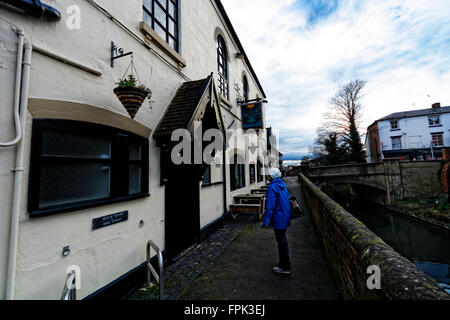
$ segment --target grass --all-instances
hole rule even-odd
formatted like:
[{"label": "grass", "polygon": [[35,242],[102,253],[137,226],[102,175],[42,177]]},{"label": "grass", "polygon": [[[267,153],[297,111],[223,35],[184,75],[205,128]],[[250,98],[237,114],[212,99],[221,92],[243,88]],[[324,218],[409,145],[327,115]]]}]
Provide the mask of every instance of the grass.
[{"label": "grass", "polygon": [[445,222],[450,222],[450,203],[448,195],[441,194],[438,198],[410,198],[398,201],[392,205],[399,208],[408,210],[423,216]]}]

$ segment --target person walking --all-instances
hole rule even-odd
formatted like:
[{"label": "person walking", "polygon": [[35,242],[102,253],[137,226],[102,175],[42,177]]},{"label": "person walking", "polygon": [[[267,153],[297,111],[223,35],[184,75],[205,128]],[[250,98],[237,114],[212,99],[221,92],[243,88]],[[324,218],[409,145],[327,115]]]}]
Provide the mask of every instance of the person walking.
[{"label": "person walking", "polygon": [[281,171],[277,168],[271,168],[268,170],[269,176],[266,177],[270,182],[266,195],[266,208],[262,227],[269,228],[270,226],[273,228],[278,246],[279,260],[279,266],[273,267],[273,271],[278,274],[291,274],[291,268],[288,244],[286,233],[289,226],[290,226],[291,210],[290,206],[289,193],[285,184],[281,177]]}]

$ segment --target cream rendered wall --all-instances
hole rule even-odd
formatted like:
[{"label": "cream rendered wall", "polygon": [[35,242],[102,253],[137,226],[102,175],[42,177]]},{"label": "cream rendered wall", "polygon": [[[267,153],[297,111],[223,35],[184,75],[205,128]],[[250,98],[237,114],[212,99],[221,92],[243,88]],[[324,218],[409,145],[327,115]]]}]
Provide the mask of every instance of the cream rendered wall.
[{"label": "cream rendered wall", "polygon": [[[197,80],[217,71],[216,45],[214,33],[218,26],[224,32],[230,54],[230,98],[236,113],[240,117],[236,104],[235,82],[242,86],[242,73],[247,72],[251,97],[262,96],[243,61],[233,58],[237,51],[211,0],[181,0],[182,57],[187,61],[187,67],[182,70],[184,77],[167,63],[163,61],[93,6],[88,1],[46,1],[61,12],[64,18],[56,24],[19,15],[0,7],[0,15],[23,29],[27,40],[40,47],[102,72],[102,76],[96,76],[34,52],[32,56],[32,67],[30,83],[30,98],[66,100],[94,105],[122,114],[127,114],[112,92],[115,83],[123,74],[129,62],[128,57],[116,61],[113,70],[109,65],[111,40],[126,51],[133,51],[140,78],[153,90],[153,108],[149,109],[147,101],[134,119],[152,129],[156,127],[171,99],[182,82],[188,79]],[[40,218],[30,219],[26,210],[28,189],[27,178],[23,186],[21,208],[16,278],[15,299],[59,299],[66,275],[65,270],[70,265],[79,265],[81,269],[81,289],[78,293],[78,298],[83,298],[137,266],[145,260],[145,244],[150,238],[164,249],[164,189],[159,184],[159,149],[150,138],[150,198],[119,203]],[[10,206],[12,185],[12,175],[9,171],[14,164],[14,149],[0,150],[1,220],[1,262],[0,295],[4,294],[5,259],[8,243]],[[99,0],[98,3],[111,13],[141,39],[145,37],[139,30],[139,23],[142,19],[142,0],[128,0],[125,5],[119,0]],[[15,48],[14,34],[8,35],[6,25],[2,22],[2,36],[5,46],[0,46],[0,56],[5,57],[6,63],[0,66],[2,78],[0,90],[3,101],[11,100],[12,87],[6,80],[13,64]],[[218,201],[202,202],[202,212],[213,210],[215,215],[202,215],[202,226],[214,221],[223,213],[222,189],[219,185],[210,189],[202,188],[202,199],[212,195]],[[129,221],[91,232],[92,219],[125,210],[129,211]],[[66,25],[67,6],[77,4],[81,10],[81,30],[69,30]],[[1,129],[2,138],[11,136],[13,130],[10,111],[12,104],[7,102],[2,108]],[[26,133],[26,147],[24,176],[28,178],[32,119],[28,113]],[[64,259],[61,254],[62,248],[70,244],[71,254]],[[169,57],[152,45],[166,60],[171,61]],[[139,228],[139,220],[144,220],[145,227]],[[229,190],[229,178],[227,178],[227,190]],[[246,176],[248,181],[248,165]]]}]

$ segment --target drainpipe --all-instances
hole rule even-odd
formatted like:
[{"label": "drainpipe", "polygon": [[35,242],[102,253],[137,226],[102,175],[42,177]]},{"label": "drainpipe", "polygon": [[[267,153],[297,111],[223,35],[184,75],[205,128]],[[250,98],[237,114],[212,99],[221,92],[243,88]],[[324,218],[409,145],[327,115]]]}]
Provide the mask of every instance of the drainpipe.
[{"label": "drainpipe", "polygon": [[18,42],[16,68],[15,80],[14,97],[14,103],[13,108],[15,128],[16,130],[16,137],[12,140],[8,142],[0,142],[0,147],[10,147],[15,145],[21,140],[22,134],[19,111],[20,97],[21,76],[22,72],[23,46],[24,40],[24,34],[22,30],[16,30],[18,37]]},{"label": "drainpipe", "polygon": [[[11,223],[9,249],[7,279],[6,299],[10,300],[14,299],[14,287],[18,241],[18,239],[21,192],[22,188],[23,165],[24,159],[24,149],[25,145],[23,137],[17,146],[16,157],[16,164],[13,170],[15,175],[14,182],[14,190]],[[23,71],[22,78],[22,84],[20,102],[20,113],[22,116],[21,122],[22,132],[22,138],[25,134],[26,118],[27,113],[28,97],[29,82],[31,67],[31,61],[32,47],[31,43],[26,43],[24,47]]]},{"label": "drainpipe", "polygon": [[43,3],[39,0],[1,0],[4,2],[13,7],[23,11],[25,13],[34,17],[38,19],[44,18],[48,21],[55,22],[60,20],[61,16],[60,12],[56,9]]}]

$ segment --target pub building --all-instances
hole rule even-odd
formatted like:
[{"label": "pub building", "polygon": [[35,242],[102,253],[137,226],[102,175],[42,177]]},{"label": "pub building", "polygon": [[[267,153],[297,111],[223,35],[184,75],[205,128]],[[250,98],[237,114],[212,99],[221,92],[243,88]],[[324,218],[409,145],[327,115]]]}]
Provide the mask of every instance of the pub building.
[{"label": "pub building", "polygon": [[[85,1],[1,0],[0,5],[0,93],[2,103],[0,122],[0,299],[60,299],[69,270],[74,267],[79,285],[76,292],[77,299],[109,298],[119,300],[144,285],[146,278],[146,245],[150,239],[162,250],[165,264],[169,264],[194,243],[200,242],[224,223],[236,195],[246,194],[267,184],[263,172],[269,162],[256,151],[258,141],[266,142],[265,115],[266,95],[220,0],[143,0],[115,1],[89,0]],[[192,133],[200,123],[203,131],[216,128],[227,142],[230,131],[244,148],[229,147],[228,142],[214,157],[223,160],[212,164],[174,164],[170,159],[175,143],[170,137],[175,130],[184,129]]]}]

